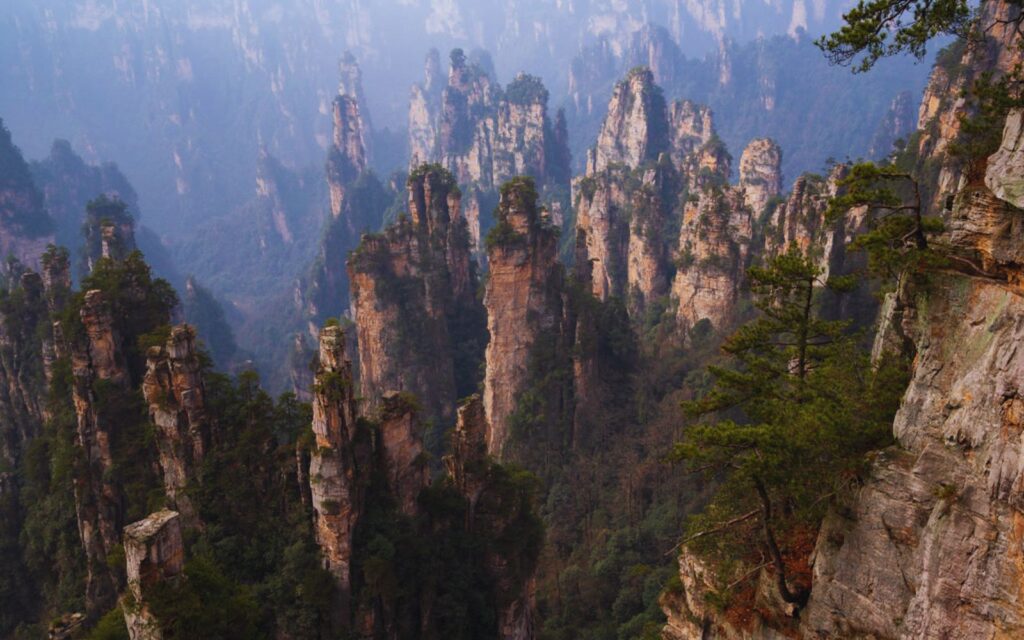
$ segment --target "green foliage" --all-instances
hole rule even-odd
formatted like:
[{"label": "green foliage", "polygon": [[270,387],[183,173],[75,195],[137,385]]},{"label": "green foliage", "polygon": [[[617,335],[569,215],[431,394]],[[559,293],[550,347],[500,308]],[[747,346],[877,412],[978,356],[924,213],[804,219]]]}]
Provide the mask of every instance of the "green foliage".
[{"label": "green foliage", "polygon": [[193,558],[186,564],[183,580],[163,581],[152,586],[146,602],[168,636],[178,638],[208,638],[221,640],[267,638],[272,637],[269,633],[260,630],[257,622],[259,613],[258,605],[249,589],[242,587],[227,577],[210,557],[201,555]]},{"label": "green foliage", "polygon": [[[133,229],[134,221],[128,210],[128,205],[117,197],[112,197],[102,194],[87,203],[85,220],[82,224],[82,229],[85,239],[85,249],[83,257],[88,263],[98,261],[103,253],[104,235],[103,228],[112,227],[116,230],[111,238],[106,238],[110,245],[110,257],[119,260],[133,250],[133,236],[126,236],[122,229]],[[86,265],[83,265],[82,271],[87,272]]]},{"label": "green foliage", "polygon": [[839,194],[830,201],[827,217],[833,219],[845,215],[855,207],[868,207],[868,230],[857,237],[850,247],[868,252],[870,270],[877,276],[891,280],[907,271],[915,272],[942,264],[942,255],[931,238],[944,229],[940,219],[924,215],[921,188],[913,174],[894,165],[865,162],[854,165],[839,183]]},{"label": "green foliage", "polygon": [[452,173],[439,163],[423,163],[418,166],[409,174],[406,183],[410,185],[425,179],[429,180],[435,197],[447,197],[448,194],[461,194],[455,178]]},{"label": "green foliage", "polygon": [[523,105],[540,104],[546,106],[548,99],[548,92],[544,86],[542,80],[538,77],[523,73],[515,77],[513,81],[508,84],[505,90],[506,99],[512,104]]},{"label": "green foliage", "polygon": [[80,336],[81,324],[79,313],[84,300],[84,292],[95,289],[103,291],[113,319],[116,332],[123,340],[124,354],[134,381],[140,380],[144,368],[145,354],[140,345],[139,338],[169,325],[178,302],[177,294],[168,282],[160,278],[153,278],[149,267],[140,251],[134,250],[124,260],[100,259],[95,265],[92,272],[82,280],[81,292],[76,295],[62,313],[62,325],[69,334],[65,337]]},{"label": "green foliage", "polygon": [[[832,498],[841,492],[861,470],[866,453],[891,442],[890,425],[905,383],[892,363],[872,366],[844,321],[824,320],[818,313],[819,290],[829,286],[813,262],[793,247],[763,268],[752,268],[748,275],[760,315],[728,337],[722,349],[733,358],[730,366],[710,366],[714,388],[697,400],[683,403],[688,416],[712,418],[689,425],[673,456],[724,481],[709,506],[689,523],[691,548],[714,563],[722,580],[731,580],[737,566],[756,562],[759,549],[764,559],[773,562],[780,585],[788,589],[784,556],[800,552],[798,541],[813,536]],[[798,602],[809,575],[797,579],[794,600]]]},{"label": "green foliage", "polygon": [[[424,626],[439,637],[468,639],[495,636],[497,621],[497,608],[505,605],[508,598],[517,595],[535,567],[543,535],[543,527],[532,506],[537,489],[536,478],[522,471],[485,461],[473,471],[485,486],[470,521],[468,500],[443,476],[423,490],[419,498],[420,512],[416,518],[400,513],[383,474],[374,473],[365,497],[366,508],[357,527],[354,540],[353,567],[354,598],[360,609],[388,615],[399,637],[417,637]],[[497,582],[490,568],[494,558],[502,557],[508,582]]]},{"label": "green foliage", "polygon": [[87,640],[128,640],[129,636],[122,609],[119,606],[112,609],[105,614],[91,631]]},{"label": "green foliage", "polygon": [[546,331],[537,336],[530,350],[528,362],[528,386],[519,394],[515,410],[508,418],[508,427],[511,438],[511,445],[521,452],[516,459],[547,478],[560,462],[560,452],[567,450],[570,444],[571,430],[568,425],[571,417],[564,409],[572,387],[572,365],[556,331]]},{"label": "green foliage", "polygon": [[237,632],[213,624],[219,635],[200,637],[274,637],[274,629],[295,638],[318,638],[329,618],[333,582],[322,568],[312,536],[310,515],[295,493],[295,448],[301,435],[308,431],[311,418],[310,405],[298,402],[293,394],[283,394],[275,403],[259,386],[259,378],[252,372],[245,372],[234,382],[225,376],[211,373],[206,374],[207,407],[216,418],[218,435],[200,470],[201,483],[188,489],[205,527],[189,548],[188,580],[169,595],[167,605],[177,606],[178,601],[199,598],[201,611],[190,611],[184,606],[174,614],[183,616],[178,628],[199,628],[223,606],[236,620]]},{"label": "green foliage", "polygon": [[26,565],[41,596],[42,603],[59,611],[82,611],[85,586],[85,563],[78,531],[73,486],[76,472],[80,466],[81,453],[75,442],[76,418],[72,401],[72,378],[69,358],[63,358],[55,362],[47,406],[51,418],[44,424],[43,433],[32,441],[22,461],[21,472],[24,483],[21,490],[21,502],[26,506],[20,540]]},{"label": "green foliage", "polygon": [[336,403],[342,401],[349,389],[350,378],[344,375],[340,372],[330,371],[323,371],[319,376],[313,390],[316,394],[322,394],[329,402]]},{"label": "green foliage", "polygon": [[500,209],[497,217],[500,221],[506,218],[508,210],[524,210],[531,221],[535,221],[537,217],[538,192],[533,178],[526,176],[517,176],[502,184],[500,188]]},{"label": "green foliage", "polygon": [[973,17],[971,7],[967,0],[859,0],[856,6],[844,15],[845,24],[838,31],[818,39],[814,42],[826,55],[833,64],[852,65],[855,71],[863,72],[871,69],[879,59],[907,52],[921,59],[925,56],[927,43],[934,37],[944,34],[965,35]]},{"label": "green foliage", "polygon": [[996,77],[989,71],[981,73],[963,94],[967,106],[959,115],[961,125],[957,138],[950,146],[950,154],[965,158],[977,173],[984,160],[999,148],[1007,115],[1013,109],[1024,106],[1024,72],[1018,63],[1010,72]]},{"label": "green foliage", "polygon": [[500,247],[520,246],[526,242],[527,238],[522,234],[517,232],[510,223],[504,220],[500,220],[487,234],[485,238],[485,245],[488,251]]}]

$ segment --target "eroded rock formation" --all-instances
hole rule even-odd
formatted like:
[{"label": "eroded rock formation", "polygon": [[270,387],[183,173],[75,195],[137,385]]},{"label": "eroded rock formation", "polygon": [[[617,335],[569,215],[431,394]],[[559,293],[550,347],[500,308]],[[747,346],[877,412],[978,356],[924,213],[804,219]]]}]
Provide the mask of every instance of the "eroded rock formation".
[{"label": "eroded rock formation", "polygon": [[740,160],[740,185],[744,190],[745,202],[755,216],[759,216],[764,212],[768,202],[782,193],[782,177],[781,173],[782,151],[773,140],[766,138],[752,140],[744,150]]},{"label": "eroded rock formation", "polygon": [[109,305],[102,291],[94,290],[86,292],[80,315],[85,334],[70,344],[73,381],[73,398],[77,421],[77,443],[84,457],[84,472],[75,481],[76,508],[80,534],[86,554],[88,571],[86,596],[87,604],[92,610],[102,611],[112,603],[117,591],[114,577],[106,563],[106,557],[119,544],[123,516],[120,492],[113,480],[112,431],[118,426],[106,422],[101,414],[96,389],[97,382],[107,388],[124,389],[129,382],[127,369]]},{"label": "eroded rock formation", "polygon": [[364,489],[359,479],[359,467],[366,462],[366,434],[357,422],[357,408],[351,365],[345,355],[345,337],[339,326],[327,326],[320,333],[319,364],[314,383],[313,406],[313,432],[315,439],[309,471],[309,478],[314,516],[315,537],[321,551],[325,566],[334,578],[338,593],[336,615],[343,626],[350,619],[351,571],[354,532],[362,507]]},{"label": "eroded rock formation", "polygon": [[336,218],[344,213],[346,187],[366,169],[367,163],[365,138],[366,131],[358,101],[352,95],[339,95],[333,100],[332,107],[333,135],[327,162],[327,178],[330,189],[331,213]]},{"label": "eroded rock formation", "polygon": [[124,528],[124,547],[128,590],[121,602],[129,637],[133,640],[160,640],[165,637],[160,622],[153,614],[147,602],[147,596],[155,586],[166,581],[184,578],[184,548],[182,538],[182,528],[178,512],[169,510],[162,510]]},{"label": "eroded rock formation", "polygon": [[[623,164],[630,167],[637,167],[646,160],[657,158],[658,154],[668,150],[670,128],[665,100],[649,69],[639,68],[630,72],[626,79],[616,85],[609,104],[607,113],[595,146],[588,156],[587,167],[588,174],[603,170],[613,164]],[[673,109],[673,115],[681,125],[678,130],[682,135],[689,130],[694,130],[697,123],[702,122],[693,109]],[[684,143],[672,135],[673,149],[683,147]]]},{"label": "eroded rock formation", "polygon": [[735,320],[734,313],[745,271],[749,261],[753,236],[753,214],[746,204],[742,190],[728,187],[724,190],[706,190],[701,192],[695,202],[689,200],[685,206],[679,239],[678,260],[679,267],[673,285],[673,296],[678,302],[676,320],[682,330],[688,330],[705,319],[717,330],[725,329]]},{"label": "eroded rock formation", "polygon": [[[886,330],[900,333],[898,340],[881,333],[878,339],[894,345],[909,341],[916,351],[914,373],[892,428],[901,446],[880,454],[848,520],[836,514],[826,521],[819,536],[814,569],[815,587],[804,618],[808,631],[816,634],[952,638],[1013,637],[1024,632],[1024,608],[1019,591],[1022,570],[1014,558],[1020,554],[1020,449],[1016,440],[1005,435],[1020,429],[1024,364],[1016,350],[1024,308],[1018,288],[1001,280],[948,272],[907,297],[898,322],[883,323]],[[985,199],[962,196],[953,214],[983,223],[993,212]],[[1003,208],[1009,217],[1017,212]]]},{"label": "eroded rock formation", "polygon": [[532,182],[526,179],[517,179],[505,185],[497,212],[498,222],[488,239],[489,275],[484,296],[490,340],[487,346],[483,401],[489,425],[488,452],[500,460],[503,456],[510,436],[511,418],[517,407],[518,398],[530,381],[530,362],[534,349],[556,350],[562,335],[563,305],[563,269],[557,258],[557,233],[541,215]]},{"label": "eroded rock formation", "polygon": [[[444,458],[444,466],[454,487],[467,501],[469,530],[487,540],[498,540],[507,528],[523,523],[530,515],[522,511],[515,497],[503,494],[500,477],[504,472],[487,454],[488,443],[494,441],[489,433],[491,426],[487,419],[484,403],[479,395],[472,395],[458,408],[458,418],[452,434],[451,453]],[[534,582],[535,558],[512,556],[490,545],[483,559],[495,586],[498,609],[497,637],[503,640],[532,640],[536,635]]]},{"label": "eroded rock formation", "polygon": [[[359,243],[360,235],[380,228],[385,210],[390,203],[391,195],[368,169],[367,143],[369,129],[361,110],[360,96],[346,93],[335,97],[332,108],[333,135],[328,151],[326,169],[331,215],[322,233],[318,254],[302,292],[297,298],[309,322],[309,334],[315,337],[316,330],[328,317],[337,317],[346,313],[350,302],[349,280],[345,268],[348,253]],[[343,75],[340,89],[357,91],[352,76],[358,74],[351,70]]]},{"label": "eroded rock formation", "polygon": [[409,122],[410,168],[414,168],[425,162],[438,162],[452,173],[465,192],[463,204],[469,231],[475,248],[481,249],[482,232],[490,225],[486,217],[493,205],[495,192],[501,184],[519,175],[529,175],[541,189],[567,187],[569,179],[568,137],[564,114],[557,114],[553,122],[547,111],[548,92],[538,78],[520,73],[503,89],[484,66],[468,60],[461,49],[451,51],[447,84],[441,88],[439,80],[439,62],[435,51],[428,56],[425,81],[413,87],[410,103]]},{"label": "eroded rock formation", "polygon": [[347,263],[352,293],[352,308],[358,334],[360,382],[363,394],[373,407],[386,392],[399,391],[413,393],[423,405],[426,415],[447,421],[452,420],[456,395],[456,359],[452,350],[453,338],[465,338],[462,325],[480,312],[475,296],[476,280],[465,219],[461,216],[460,193],[450,173],[436,165],[422,165],[408,180],[409,216],[403,216],[380,234],[365,235]]},{"label": "eroded rock formation", "polygon": [[415,400],[397,393],[390,393],[383,397],[380,410],[380,446],[383,456],[383,466],[389,493],[394,496],[401,512],[409,516],[415,516],[418,511],[418,500],[420,492],[428,485],[429,473],[422,438],[423,427]]},{"label": "eroded rock formation", "polygon": [[86,272],[92,271],[97,263],[102,258],[113,260],[123,260],[136,248],[133,219],[127,208],[127,204],[118,199],[103,195],[90,202],[87,208],[84,229],[86,245],[85,253],[86,265]]},{"label": "eroded rock formation", "polygon": [[189,497],[183,491],[190,480],[194,480],[197,467],[202,461],[209,437],[205,402],[205,393],[201,368],[195,342],[196,338],[194,329],[186,324],[173,328],[165,346],[151,347],[147,354],[147,368],[142,387],[144,396],[149,406],[150,419],[156,428],[156,439],[165,492],[170,503],[181,513],[183,526],[192,527],[198,524],[197,515]]}]

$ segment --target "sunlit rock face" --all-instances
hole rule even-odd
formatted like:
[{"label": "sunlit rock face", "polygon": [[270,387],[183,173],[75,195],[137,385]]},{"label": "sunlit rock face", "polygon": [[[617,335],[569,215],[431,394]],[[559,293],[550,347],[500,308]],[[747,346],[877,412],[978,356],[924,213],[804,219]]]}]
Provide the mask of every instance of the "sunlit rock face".
[{"label": "sunlit rock face", "polygon": [[150,418],[156,429],[155,436],[166,496],[179,513],[186,528],[198,526],[198,518],[191,500],[184,491],[189,481],[195,478],[207,448],[209,438],[204,387],[194,329],[186,324],[173,328],[165,346],[152,347],[147,353],[147,368],[142,387],[144,396],[149,406]]},{"label": "sunlit rock face", "polygon": [[517,181],[503,192],[497,214],[499,231],[488,244],[489,273],[484,296],[490,340],[487,344],[483,402],[489,424],[488,451],[498,459],[502,457],[509,438],[509,419],[516,408],[519,394],[529,382],[528,364],[533,347],[544,336],[551,338],[559,334],[563,311],[562,293],[563,269],[557,258],[557,233],[541,216],[532,184]]},{"label": "sunlit rock face", "polygon": [[850,520],[835,516],[827,521],[819,537],[812,597],[804,617],[807,628],[818,634],[957,638],[1012,637],[1024,631],[1023,605],[1016,588],[1021,579],[1020,564],[1011,560],[1019,553],[1020,445],[1005,436],[1021,426],[1022,363],[1015,350],[1024,309],[1019,294],[1000,282],[961,276],[944,278],[918,293],[918,304],[900,310],[902,322],[889,324],[916,345],[915,371],[893,426],[901,447],[886,451],[874,461],[870,480],[860,492]]},{"label": "sunlit rock face", "polygon": [[661,152],[667,150],[667,137],[669,126],[665,100],[650,70],[641,68],[630,72],[626,79],[616,84],[601,131],[587,164],[587,173],[599,172],[612,164],[622,164],[632,167],[637,167],[646,160],[654,158]]},{"label": "sunlit rock face", "polygon": [[320,336],[318,366],[314,383],[312,428],[316,444],[311,456],[309,478],[314,516],[314,533],[326,567],[333,577],[337,588],[336,615],[342,625],[350,619],[351,609],[353,536],[362,509],[363,489],[360,480],[359,469],[367,454],[361,450],[358,437],[356,393],[350,363],[346,357],[344,333],[338,326],[323,328]]},{"label": "sunlit rock face", "polygon": [[780,195],[782,188],[781,166],[782,162],[782,150],[772,139],[761,138],[752,141],[744,150],[740,160],[739,170],[740,176],[740,187],[744,189],[745,203],[756,216],[762,214],[770,200]]},{"label": "sunlit rock face", "polygon": [[721,191],[702,191],[695,202],[686,202],[679,238],[679,266],[673,285],[673,296],[678,303],[676,318],[682,331],[690,330],[699,322],[706,320],[716,329],[724,329],[732,322],[746,267],[750,258],[753,227],[753,214],[745,204],[743,191],[734,187]]},{"label": "sunlit rock face", "polygon": [[951,153],[950,145],[956,141],[961,131],[962,116],[968,115],[969,103],[964,97],[966,91],[983,73],[999,77],[1011,71],[1024,60],[1024,55],[1015,42],[1017,35],[1013,20],[1019,10],[1013,3],[1002,1],[983,2],[979,23],[989,25],[984,42],[976,46],[952,48],[934,67],[920,105],[917,127],[921,133],[917,142],[918,171],[925,179],[923,185],[932,215],[940,215],[945,208],[947,199],[956,193],[962,178],[972,181],[984,178],[984,175],[973,175],[979,167],[966,167],[962,155]]},{"label": "sunlit rock face", "polygon": [[417,396],[426,416],[448,422],[454,417],[457,382],[453,342],[463,338],[466,325],[483,313],[476,297],[476,276],[466,221],[461,212],[461,194],[450,173],[436,165],[421,165],[408,180],[408,213],[378,234],[365,234],[347,262],[352,297],[352,312],[358,336],[360,384],[369,408],[374,408],[381,397],[388,392],[406,392]]}]

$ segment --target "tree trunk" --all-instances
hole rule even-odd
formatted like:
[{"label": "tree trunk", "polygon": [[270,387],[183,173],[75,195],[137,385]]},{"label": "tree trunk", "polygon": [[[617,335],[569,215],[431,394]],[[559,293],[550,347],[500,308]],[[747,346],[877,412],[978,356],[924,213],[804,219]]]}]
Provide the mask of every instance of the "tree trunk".
[{"label": "tree trunk", "polygon": [[786,578],[786,568],[771,525],[772,513],[771,502],[766,489],[760,478],[754,477],[754,484],[762,505],[762,523],[766,546],[775,569],[777,587],[784,601],[802,607],[806,600],[806,593],[795,593],[790,590]]}]

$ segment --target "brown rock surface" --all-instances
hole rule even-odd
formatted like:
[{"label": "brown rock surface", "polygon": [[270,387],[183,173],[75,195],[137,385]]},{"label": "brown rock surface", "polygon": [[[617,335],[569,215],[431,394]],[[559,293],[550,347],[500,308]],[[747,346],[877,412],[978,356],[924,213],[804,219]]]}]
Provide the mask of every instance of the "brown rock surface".
[{"label": "brown rock surface", "polygon": [[417,407],[408,399],[399,394],[392,393],[385,396],[380,408],[380,445],[383,454],[384,470],[389,491],[395,498],[401,512],[409,516],[415,516],[418,512],[418,495],[429,483],[429,471],[423,447],[422,436],[423,426],[419,420]]},{"label": "brown rock surface", "polygon": [[313,404],[313,430],[315,446],[311,455],[309,477],[314,515],[314,532],[326,567],[334,578],[338,589],[337,615],[344,625],[350,617],[351,571],[354,530],[362,508],[362,487],[359,481],[359,466],[364,458],[357,449],[357,410],[351,364],[346,358],[344,350],[345,340],[343,331],[337,325],[323,328],[320,336],[319,365],[315,378]]},{"label": "brown rock surface", "polygon": [[124,528],[124,540],[128,592],[121,602],[129,635],[132,640],[161,640],[164,636],[159,620],[154,617],[147,604],[147,594],[156,584],[182,576],[184,569],[184,551],[179,514],[174,511],[162,510]]},{"label": "brown rock surface", "polygon": [[106,562],[107,555],[119,544],[123,516],[120,492],[111,479],[113,460],[111,449],[111,431],[117,425],[106,424],[99,415],[94,385],[97,380],[122,388],[128,382],[128,375],[120,348],[120,340],[114,329],[110,309],[101,290],[87,291],[80,314],[86,335],[70,345],[73,380],[73,398],[77,419],[77,445],[81,448],[85,461],[85,471],[75,482],[76,508],[80,534],[86,554],[88,571],[86,600],[89,607],[101,611],[112,604],[116,591],[114,579]]},{"label": "brown rock surface", "polygon": [[509,436],[509,419],[516,408],[518,397],[529,381],[528,367],[532,349],[543,335],[551,338],[559,334],[562,318],[562,292],[563,270],[557,258],[557,233],[541,219],[532,185],[525,182],[513,182],[506,186],[497,212],[498,227],[488,248],[489,275],[484,296],[490,340],[487,346],[483,401],[489,424],[488,452],[498,459],[502,458]]},{"label": "brown rock surface", "polygon": [[181,514],[183,526],[187,528],[199,525],[197,514],[184,490],[190,480],[194,479],[197,466],[201,463],[207,446],[208,430],[205,403],[205,390],[196,346],[194,329],[186,324],[174,328],[165,346],[151,348],[147,354],[147,369],[143,382],[143,394],[149,406],[150,419],[156,428],[156,440],[167,498]]},{"label": "brown rock surface", "polygon": [[770,200],[782,193],[782,179],[781,172],[782,152],[777,143],[767,138],[760,138],[751,141],[744,150],[740,162],[740,187],[744,189],[745,202],[755,216],[762,214]]},{"label": "brown rock surface", "polygon": [[685,205],[679,241],[679,267],[673,285],[673,295],[678,302],[677,322],[682,331],[687,331],[703,320],[708,320],[715,329],[721,331],[735,321],[734,312],[751,249],[753,217],[743,198],[743,192],[733,187],[722,191],[702,191],[696,202],[689,202]]},{"label": "brown rock surface", "polygon": [[365,235],[348,262],[353,314],[357,327],[361,389],[373,408],[386,392],[401,391],[415,395],[424,408],[424,416],[449,421],[453,416],[456,395],[452,337],[458,317],[480,307],[475,297],[476,279],[465,222],[461,215],[460,194],[450,174],[434,165],[426,165],[415,171],[409,181],[409,217],[402,217],[379,234]]}]

